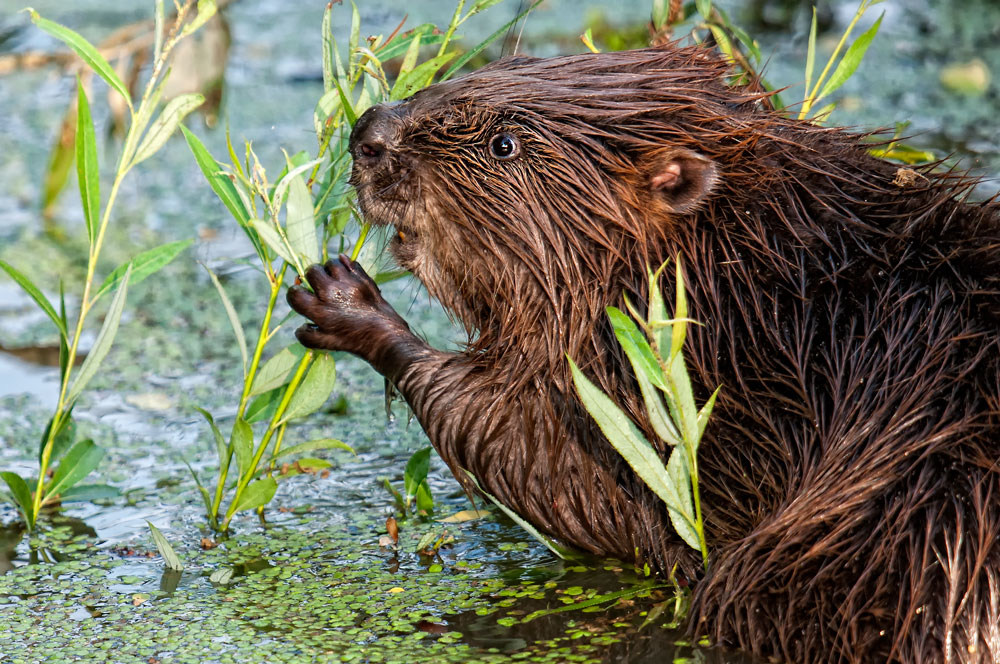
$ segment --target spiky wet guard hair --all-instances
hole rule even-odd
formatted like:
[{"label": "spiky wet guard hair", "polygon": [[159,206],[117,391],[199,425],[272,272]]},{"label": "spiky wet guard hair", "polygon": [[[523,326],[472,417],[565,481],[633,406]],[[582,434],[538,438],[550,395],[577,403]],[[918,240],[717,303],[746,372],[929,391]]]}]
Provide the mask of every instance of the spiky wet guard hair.
[{"label": "spiky wet guard hair", "polygon": [[[500,61],[462,79],[431,87],[394,109],[398,132],[388,167],[376,174],[355,174],[363,207],[374,221],[396,223],[404,238],[393,250],[470,331],[469,349],[420,388],[426,400],[451,399],[461,403],[417,413],[451,468],[471,470],[486,489],[541,528],[593,552],[650,562],[661,571],[699,576],[698,560],[674,537],[664,508],[604,441],[575,396],[565,358],[567,353],[652,436],[637,386],[606,320],[605,306],[646,300],[646,269],[680,255],[686,268],[691,315],[705,325],[691,331],[687,355],[700,400],[723,385],[699,458],[712,567],[697,585],[691,629],[722,643],[797,662],[1000,661],[1000,474],[1000,373],[997,326],[1000,315],[1000,213],[995,202],[966,203],[972,180],[926,167],[909,171],[871,157],[860,135],[794,120],[772,110],[758,85],[728,86],[729,66],[703,49],[670,47],[610,54]],[[658,173],[680,159],[692,182],[674,198],[653,187]],[[507,132],[521,143],[518,158],[502,161],[490,157],[490,140]]]}]

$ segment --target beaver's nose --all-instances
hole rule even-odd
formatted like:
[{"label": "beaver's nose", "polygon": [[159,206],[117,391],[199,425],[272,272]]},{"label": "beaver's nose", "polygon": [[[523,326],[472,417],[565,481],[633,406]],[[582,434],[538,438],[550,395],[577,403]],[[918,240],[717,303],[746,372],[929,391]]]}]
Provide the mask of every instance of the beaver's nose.
[{"label": "beaver's nose", "polygon": [[400,102],[378,104],[367,110],[357,121],[352,131],[349,143],[349,149],[355,161],[365,165],[373,165],[379,162],[387,152],[392,149],[398,138],[400,126],[398,107]]}]

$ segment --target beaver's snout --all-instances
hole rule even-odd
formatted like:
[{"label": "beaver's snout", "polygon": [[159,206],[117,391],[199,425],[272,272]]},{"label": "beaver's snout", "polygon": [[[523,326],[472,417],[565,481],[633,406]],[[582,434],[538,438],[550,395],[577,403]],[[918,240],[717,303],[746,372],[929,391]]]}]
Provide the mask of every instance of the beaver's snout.
[{"label": "beaver's snout", "polygon": [[349,144],[349,149],[356,164],[364,166],[373,166],[380,162],[387,152],[391,150],[399,139],[400,119],[399,108],[402,102],[391,102],[376,105],[366,111],[357,121],[352,131]]}]

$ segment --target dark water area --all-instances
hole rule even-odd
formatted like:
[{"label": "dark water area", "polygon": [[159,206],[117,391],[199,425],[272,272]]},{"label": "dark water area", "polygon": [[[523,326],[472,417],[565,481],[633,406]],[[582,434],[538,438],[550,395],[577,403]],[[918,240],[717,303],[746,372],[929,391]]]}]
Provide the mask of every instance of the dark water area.
[{"label": "dark water area", "polygon": [[[240,389],[239,354],[219,298],[199,262],[220,273],[245,327],[256,328],[267,287],[261,275],[244,264],[251,247],[208,188],[182,140],[175,139],[125,180],[107,245],[106,269],[153,245],[193,237],[195,245],[164,270],[131,290],[118,340],[74,412],[83,433],[108,451],[93,480],[116,486],[120,498],[67,505],[39,535],[26,535],[10,505],[0,506],[0,662],[73,661],[448,661],[742,662],[743,656],[687,643],[649,614],[670,603],[674,592],[613,561],[562,562],[501,514],[463,523],[402,521],[398,551],[383,543],[392,504],[382,479],[401,485],[405,461],[428,440],[400,407],[386,420],[382,379],[357,359],[338,357],[335,399],[346,398],[347,408],[326,408],[293,429],[296,441],[335,435],[357,451],[327,453],[331,470],[282,482],[263,526],[253,515],[237,517],[230,539],[217,539],[206,526],[198,493],[184,462],[210,480],[216,462],[211,435],[195,406],[209,409],[220,422],[232,424]],[[862,30],[883,10],[883,26],[856,75],[840,90],[832,123],[870,129],[907,121],[911,145],[954,160],[985,178],[976,194],[986,198],[1000,189],[1000,7],[990,1],[886,0],[859,26]],[[209,130],[197,116],[189,124],[215,155],[224,155],[227,124],[235,142],[250,139],[265,164],[283,163],[281,150],[313,149],[313,110],[322,90],[319,25],[323,4],[239,0],[226,9],[231,41],[219,125]],[[51,298],[61,277],[68,286],[67,306],[73,310],[87,255],[79,196],[71,182],[47,223],[40,216],[41,181],[76,80],[59,68],[46,67],[3,72],[0,83],[0,258],[37,278]],[[30,476],[37,467],[37,441],[56,401],[58,339],[48,320],[10,280],[0,275],[0,468]],[[807,6],[793,1],[720,2],[759,42],[767,60],[767,77],[791,102],[800,97],[809,17]],[[538,55],[584,51],[578,36],[589,24],[641,36],[650,5],[634,0],[603,4],[547,1],[524,23],[519,50]],[[125,24],[149,18],[152,2],[40,1],[35,9],[96,41]],[[416,329],[438,347],[457,347],[464,335],[416,283],[399,280],[385,287],[386,297]],[[408,24],[447,23],[455,6],[450,0],[404,3],[381,1],[360,3],[364,33],[389,34],[408,13]],[[28,23],[19,3],[0,0],[0,57],[56,49],[58,44]],[[429,478],[441,517],[472,507],[442,463],[435,459]],[[820,51],[829,53],[856,7],[855,2],[820,2]],[[461,28],[466,45],[476,43],[516,14],[515,2],[502,2]],[[145,522],[159,526],[187,563],[183,574],[165,574]],[[981,91],[959,93],[941,83],[943,70],[968,67],[989,77]],[[103,163],[110,163],[117,147],[103,130],[110,122],[101,84],[92,95]],[[454,539],[434,557],[415,552],[423,534],[444,533]],[[339,6],[334,20],[338,38],[346,41],[350,10]],[[635,594],[560,611],[626,589]],[[232,582],[220,584],[212,575],[232,569]],[[92,346],[97,327],[84,333],[83,349]],[[290,342],[294,319],[280,331]]]}]

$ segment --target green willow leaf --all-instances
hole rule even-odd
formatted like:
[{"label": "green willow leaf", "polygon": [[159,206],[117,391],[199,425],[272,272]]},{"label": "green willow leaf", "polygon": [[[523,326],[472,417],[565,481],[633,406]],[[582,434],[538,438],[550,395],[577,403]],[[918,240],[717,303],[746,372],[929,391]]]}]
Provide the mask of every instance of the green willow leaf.
[{"label": "green willow leaf", "polygon": [[676,294],[674,314],[675,323],[672,326],[672,330],[670,354],[671,359],[678,355],[682,349],[686,338],[686,319],[688,315],[687,303],[682,263],[679,255],[676,261]]},{"label": "green willow leaf", "polygon": [[425,447],[415,452],[411,457],[408,462],[404,472],[404,485],[408,500],[416,496],[418,488],[426,479],[429,471],[429,461],[432,447]]},{"label": "green willow leaf", "polygon": [[254,439],[252,430],[249,424],[243,418],[237,418],[234,422],[230,440],[230,444],[237,459],[240,476],[244,478],[251,470],[251,465],[253,462],[253,449]]},{"label": "green willow leaf", "polygon": [[667,465],[667,473],[670,479],[670,484],[673,500],[667,502],[668,513],[676,531],[683,541],[696,550],[700,550],[700,542],[695,525],[696,519],[691,487],[691,475],[688,460],[688,452],[682,445],[673,449]]},{"label": "green willow leaf", "polygon": [[712,412],[717,397],[722,387],[721,384],[713,393],[700,410],[697,416],[697,420],[698,438],[695,442],[695,451],[697,451],[698,445],[706,427]]},{"label": "green willow leaf", "polygon": [[811,26],[808,39],[807,54],[807,58],[805,68],[805,90],[806,100],[808,100],[808,96],[812,88],[812,78],[814,71],[816,48],[817,24],[817,13],[814,5],[812,13]]},{"label": "green willow leaf", "polygon": [[182,36],[190,35],[201,27],[217,13],[217,5],[216,0],[198,0],[197,7],[197,13],[194,19],[189,23],[185,25],[182,31]]},{"label": "green willow leaf", "polygon": [[285,385],[291,378],[292,372],[299,363],[307,351],[299,342],[294,342],[287,347],[282,349],[266,362],[257,372],[249,396],[256,396]]},{"label": "green willow leaf", "polygon": [[212,432],[216,443],[216,448],[219,460],[221,465],[225,465],[229,455],[228,450],[228,446],[220,430],[216,424],[212,415],[206,410],[196,406],[195,409],[202,414],[210,426]]},{"label": "green willow leaf", "polygon": [[418,485],[415,497],[415,504],[418,512],[422,512],[428,515],[432,515],[434,510],[434,503],[432,494],[427,482],[423,481]]},{"label": "green willow leaf", "polygon": [[617,339],[625,352],[637,374],[641,374],[656,386],[663,390],[667,389],[661,367],[647,340],[634,321],[618,309],[614,307],[607,307],[606,311]]},{"label": "green willow leaf", "polygon": [[281,237],[271,222],[262,219],[254,218],[249,221],[250,226],[254,229],[264,244],[276,255],[291,265],[298,265],[299,263],[290,251],[286,243]]},{"label": "green willow leaf", "polygon": [[77,124],[75,143],[75,151],[79,188],[89,242],[93,246],[100,222],[100,198],[99,171],[95,131],[86,94],[78,77]]},{"label": "green willow leaf", "polygon": [[[617,405],[588,379],[582,373],[570,357],[570,365],[577,392],[587,410],[593,418],[610,444],[617,450],[647,485],[667,504],[679,510],[679,504],[677,488],[673,486],[660,456],[649,444],[635,425]],[[683,448],[679,445],[675,450]]]},{"label": "green willow leaf", "polygon": [[339,440],[326,438],[328,439],[319,439],[310,441],[286,448],[271,457],[268,462],[276,460],[283,457],[292,456],[311,451],[336,449],[346,451],[355,454],[353,448]]},{"label": "green willow leaf", "polygon": [[[398,71],[398,76],[402,76],[413,70],[416,65],[418,55],[421,44],[421,37],[418,33],[411,41]],[[395,85],[398,84],[398,77]]]},{"label": "green willow leaf", "polygon": [[56,312],[52,305],[45,296],[34,284],[28,277],[4,261],[0,260],[0,269],[2,269],[30,296],[55,325],[64,340],[67,336],[67,332],[65,322]]},{"label": "green willow leaf", "polygon": [[179,571],[183,571],[184,567],[183,563],[166,538],[157,527],[147,520],[147,524],[150,530],[153,539],[156,546],[164,560],[165,565],[168,570]]},{"label": "green willow leaf", "polygon": [[232,509],[232,513],[255,509],[269,503],[275,494],[277,487],[277,481],[273,478],[263,478],[249,484],[243,492],[238,503]]},{"label": "green willow leaf", "polygon": [[317,410],[326,402],[333,390],[335,384],[336,374],[335,362],[331,354],[325,353],[319,353],[293,395],[281,420],[281,424],[310,414]]},{"label": "green willow leaf", "polygon": [[[68,411],[61,414],[59,428],[54,438],[52,448],[50,452],[50,463],[60,458],[62,454],[76,442],[77,428],[75,421],[72,416],[72,408]],[[48,440],[52,423],[55,416],[49,419],[49,420],[41,438],[39,446],[38,460],[41,464],[45,446]]]},{"label": "green willow leaf", "polygon": [[4,480],[10,491],[11,497],[24,518],[29,528],[33,528],[32,509],[32,498],[31,491],[24,479],[20,477],[17,473],[6,471],[0,473],[0,477]]},{"label": "green willow leaf", "polygon": [[408,97],[417,91],[429,85],[437,71],[449,61],[455,57],[456,52],[449,52],[430,59],[417,66],[411,71],[398,77],[390,93],[390,101],[396,101]]},{"label": "green willow leaf", "polygon": [[194,240],[188,239],[165,244],[142,252],[133,257],[130,261],[119,266],[107,276],[95,295],[95,301],[106,293],[116,290],[120,285],[126,273],[131,266],[130,286],[133,286],[141,282],[171,262],[184,250],[192,244]]},{"label": "green willow leaf", "polygon": [[304,259],[305,264],[315,263],[320,259],[319,242],[316,230],[316,223],[313,212],[314,208],[312,196],[302,176],[297,174],[291,175],[286,212],[286,232],[291,249]]},{"label": "green willow leaf", "polygon": [[136,151],[130,167],[137,165],[157,152],[166,142],[175,131],[185,117],[205,102],[204,96],[198,93],[187,93],[173,98],[167,103],[159,117],[153,122]]},{"label": "green willow leaf", "polygon": [[496,40],[506,34],[509,29],[539,5],[544,0],[536,0],[516,16],[490,35],[484,40],[468,51],[467,51],[452,64],[440,78],[439,81],[444,81],[449,79],[456,73],[470,60],[475,57],[487,47]]},{"label": "green willow leaf", "polygon": [[112,67],[93,45],[78,33],[55,22],[41,17],[34,9],[29,7],[24,10],[29,12],[32,21],[41,29],[65,43],[92,69],[115,90],[123,97],[131,111],[133,107],[131,98],[126,87]]},{"label": "green willow leaf", "polygon": [[340,77],[338,76],[333,79],[334,84],[338,94],[343,109],[349,125],[353,128],[353,127],[357,120],[357,116],[354,110],[354,106],[350,102],[347,95],[342,86]]},{"label": "green willow leaf", "polygon": [[815,103],[838,89],[852,76],[857,69],[880,26],[884,12],[867,31],[863,33],[849,48],[839,63],[830,78],[813,101]]},{"label": "green willow leaf", "polygon": [[575,551],[561,544],[542,533],[530,523],[482,488],[473,474],[465,469],[466,475],[479,492],[485,496],[506,514],[510,518],[535,539],[543,544],[557,557],[564,560],[577,560],[582,557]]},{"label": "green willow leaf", "polygon": [[284,392],[281,388],[276,388],[259,395],[252,399],[246,408],[244,415],[245,420],[251,424],[272,419],[282,399]]},{"label": "green willow leaf", "polygon": [[130,264],[123,276],[94,344],[81,366],[76,378],[69,390],[67,404],[73,404],[84,388],[100,366],[110,349],[117,333],[125,302],[132,268]]},{"label": "green willow leaf", "polygon": [[224,288],[215,273],[205,265],[202,266],[208,273],[213,284],[218,292],[228,319],[233,330],[241,354],[242,362],[242,375],[245,380],[248,368],[248,349],[245,334],[236,311]]},{"label": "green willow leaf", "polygon": [[64,456],[49,483],[45,486],[44,491],[46,500],[59,495],[63,492],[74,486],[82,479],[91,473],[99,464],[105,453],[103,449],[95,445],[92,440],[87,439],[75,444]]},{"label": "green willow leaf", "polygon": [[219,164],[210,154],[199,139],[185,127],[181,124],[181,129],[201,171],[208,181],[213,190],[233,216],[241,225],[246,226],[250,216],[240,197],[232,180],[220,171]]}]

